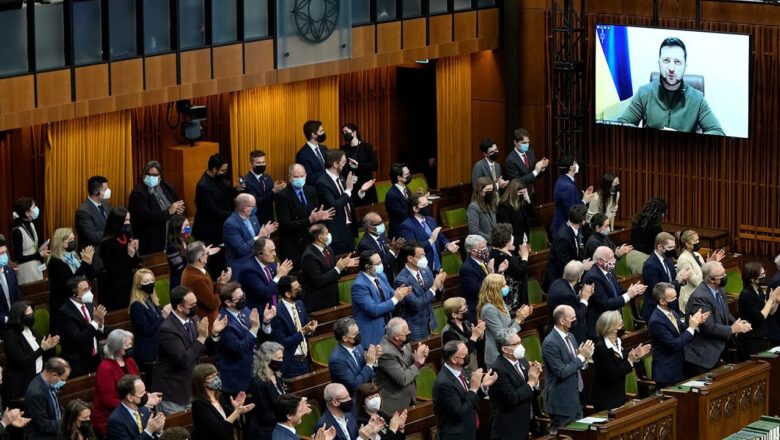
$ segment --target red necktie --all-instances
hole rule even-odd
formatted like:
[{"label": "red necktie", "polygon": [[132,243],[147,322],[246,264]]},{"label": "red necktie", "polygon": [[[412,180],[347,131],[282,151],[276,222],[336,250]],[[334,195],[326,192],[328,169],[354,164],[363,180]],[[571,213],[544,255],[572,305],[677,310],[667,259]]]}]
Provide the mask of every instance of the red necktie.
[{"label": "red necktie", "polygon": [[521,157],[527,169],[528,167],[529,169],[529,163],[526,154],[522,154]]},{"label": "red necktie", "polygon": [[[85,319],[88,324],[90,323],[90,319],[87,310],[86,305],[82,304],[81,308],[83,315]],[[95,356],[96,352],[94,345],[94,341],[93,341],[91,353],[92,356]]]},{"label": "red necktie", "polygon": [[328,248],[324,248],[326,249],[323,249],[323,254],[327,267],[332,269],[333,263],[330,252]]}]

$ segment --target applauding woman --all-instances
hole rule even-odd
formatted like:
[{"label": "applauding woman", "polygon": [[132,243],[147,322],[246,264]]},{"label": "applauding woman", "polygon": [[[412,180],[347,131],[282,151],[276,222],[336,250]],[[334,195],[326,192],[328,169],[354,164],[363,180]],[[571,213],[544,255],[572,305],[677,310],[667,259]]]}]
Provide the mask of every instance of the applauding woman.
[{"label": "applauding woman", "polygon": [[234,431],[234,425],[241,415],[250,411],[254,408],[254,404],[244,404],[247,395],[242,391],[234,398],[229,396],[229,402],[220,392],[222,383],[217,369],[213,364],[206,363],[196,365],[192,374],[192,413],[193,423],[192,440],[204,440],[231,439],[235,438]]},{"label": "applauding woman", "polygon": [[100,278],[99,299],[109,312],[128,307],[134,271],[142,263],[138,251],[140,242],[132,237],[132,228],[130,222],[130,214],[124,207],[113,207],[108,216],[103,237],[100,243],[99,250],[105,269],[105,274]]},{"label": "applauding woman", "polygon": [[32,307],[27,301],[18,301],[13,304],[9,313],[7,325],[8,331],[5,336],[4,343],[7,360],[6,366],[3,372],[5,377],[3,381],[3,401],[8,402],[23,397],[30,382],[42,371],[44,361],[55,354],[54,349],[59,342],[59,336],[46,336],[42,338],[34,328],[35,318]]}]

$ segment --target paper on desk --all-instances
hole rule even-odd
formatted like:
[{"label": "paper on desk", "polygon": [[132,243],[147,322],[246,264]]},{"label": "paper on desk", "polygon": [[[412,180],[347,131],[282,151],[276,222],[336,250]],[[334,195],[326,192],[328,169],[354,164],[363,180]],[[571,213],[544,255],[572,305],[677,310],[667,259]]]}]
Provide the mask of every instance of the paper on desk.
[{"label": "paper on desk", "polygon": [[599,423],[603,422],[607,420],[607,418],[601,417],[585,417],[585,418],[578,420],[577,423],[581,423],[591,425],[589,424]]},{"label": "paper on desk", "polygon": [[780,346],[776,346],[778,347],[774,347],[767,351],[774,353],[780,353]]},{"label": "paper on desk", "polygon": [[695,380],[692,380],[682,384],[682,386],[693,388],[700,388],[708,385],[707,382]]}]

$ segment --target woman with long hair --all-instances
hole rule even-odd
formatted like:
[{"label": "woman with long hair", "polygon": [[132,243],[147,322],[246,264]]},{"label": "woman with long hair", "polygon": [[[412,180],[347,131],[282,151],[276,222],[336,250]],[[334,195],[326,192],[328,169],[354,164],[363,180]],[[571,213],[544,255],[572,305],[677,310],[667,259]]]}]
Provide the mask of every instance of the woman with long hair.
[{"label": "woman with long hair", "polygon": [[29,302],[21,300],[14,303],[9,312],[6,327],[8,331],[5,335],[4,344],[7,359],[6,366],[3,372],[3,398],[6,403],[23,397],[29,384],[43,369],[44,362],[50,357],[55,355],[55,348],[59,341],[59,336],[47,335],[43,337],[34,329],[35,319],[33,310]]},{"label": "woman with long hair", "polygon": [[84,247],[81,252],[77,254],[77,242],[72,229],[67,227],[56,229],[50,241],[50,249],[51,253],[47,262],[47,266],[50,290],[48,307],[50,328],[53,333],[57,331],[57,321],[59,310],[72,294],[66,287],[68,280],[77,276],[85,276],[91,283],[95,277],[95,272],[92,264],[95,248],[91,246]]},{"label": "woman with long hair", "polygon": [[752,261],[745,264],[742,272],[743,288],[738,300],[739,316],[749,322],[752,327],[751,331],[737,335],[737,353],[739,361],[749,360],[751,356],[767,349],[768,345],[767,323],[777,312],[780,291],[780,287],[769,291],[767,274],[761,263]]},{"label": "woman with long hair", "polygon": [[39,218],[40,210],[33,199],[28,197],[22,197],[15,202],[13,213],[13,227],[11,231],[11,244],[14,251],[14,259],[16,263],[16,274],[18,282],[21,285],[43,280],[43,273],[40,269],[41,264],[50,254],[47,244],[42,244],[34,223]]},{"label": "woman with long hair", "polygon": [[667,211],[667,204],[662,198],[654,198],[649,199],[633,219],[631,235],[631,243],[633,247],[633,251],[627,254],[626,263],[633,274],[641,274],[643,266],[649,255],[653,253],[655,245],[655,238],[662,230],[661,223],[664,218]]},{"label": "woman with long hair", "polygon": [[275,400],[286,392],[286,385],[282,379],[281,372],[284,346],[276,342],[269,341],[263,343],[255,353],[255,357],[253,365],[253,376],[250,390],[252,397],[251,401],[255,406],[250,415],[245,432],[245,438],[249,439],[270,440],[274,429],[277,423],[273,414],[273,404]]},{"label": "woman with long hair", "polygon": [[523,305],[514,313],[514,318],[510,317],[510,313],[503,298],[509,294],[510,289],[503,275],[499,274],[489,274],[484,278],[479,294],[479,301],[477,307],[477,318],[484,321],[486,325],[485,344],[485,365],[492,365],[495,361],[499,354],[495,339],[498,332],[506,328],[513,328],[520,331],[522,323],[533,311],[533,307],[529,305]]},{"label": "woman with long hair", "polygon": [[218,371],[214,365],[209,363],[195,365],[192,375],[192,415],[193,423],[192,440],[234,439],[234,425],[239,419],[241,415],[250,411],[254,408],[254,404],[245,404],[246,394],[241,391],[236,398],[228,396],[229,400],[225,398],[220,391],[222,382]]},{"label": "woman with long hair", "polygon": [[101,304],[105,306],[108,311],[116,310],[128,307],[134,271],[142,262],[138,251],[139,241],[133,238],[129,212],[124,207],[113,207],[107,218],[103,237],[99,246],[99,252],[105,268],[105,275],[101,276],[98,294]]},{"label": "woman with long hair", "polygon": [[188,219],[182,215],[178,214],[174,214],[169,219],[166,226],[166,246],[165,250],[170,272],[170,288],[172,289],[180,285],[181,275],[186,265],[186,247],[192,230]]},{"label": "woman with long hair", "polygon": [[60,426],[60,430],[58,436],[58,440],[90,440],[94,437],[94,433],[91,422],[91,410],[89,405],[85,402],[79,399],[74,399],[65,406],[62,415],[62,422]]},{"label": "woman with long hair", "polygon": [[[362,139],[357,126],[353,123],[347,123],[341,126],[341,132],[345,143],[340,148],[345,154],[348,161],[347,165],[343,168],[342,174],[345,178],[351,172],[353,176],[357,178],[354,188],[359,188],[366,182],[374,179],[374,174],[378,168],[378,161],[373,146]],[[364,206],[376,203],[378,199],[375,186],[373,186],[365,192],[363,199],[358,197],[354,199],[355,206]]]},{"label": "woman with long hair", "polygon": [[514,236],[513,244],[517,247],[528,242],[530,237],[531,221],[533,216],[534,210],[526,185],[519,179],[513,179],[509,183],[501,196],[500,201],[496,209],[496,221],[499,223],[507,223],[511,225]]},{"label": "woman with long hair", "polygon": [[472,195],[471,201],[467,209],[468,233],[482,236],[485,240],[489,240],[491,231],[496,222],[496,209],[498,198],[494,185],[490,178],[482,176],[478,178]]},{"label": "woman with long hair", "polygon": [[129,310],[130,318],[135,338],[134,358],[142,364],[153,363],[157,358],[158,348],[157,337],[159,328],[163,321],[170,313],[172,309],[169,303],[162,308],[155,289],[155,276],[150,270],[143,268],[136,271],[133,277]]},{"label": "woman with long hair", "polygon": [[614,173],[608,172],[603,177],[601,185],[594,195],[591,201],[588,205],[588,212],[586,218],[587,223],[597,213],[603,213],[609,220],[610,227],[614,230],[614,220],[616,216],[621,193],[620,180]]}]

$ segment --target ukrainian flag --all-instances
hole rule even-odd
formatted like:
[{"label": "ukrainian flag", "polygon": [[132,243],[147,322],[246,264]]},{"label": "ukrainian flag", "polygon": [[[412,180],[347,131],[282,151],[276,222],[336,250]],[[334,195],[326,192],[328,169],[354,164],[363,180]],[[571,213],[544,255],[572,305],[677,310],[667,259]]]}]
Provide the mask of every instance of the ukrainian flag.
[{"label": "ukrainian flag", "polygon": [[628,99],[633,95],[628,44],[627,26],[598,25],[596,29],[596,38],[600,41],[596,51],[596,119],[613,119],[612,113],[617,110],[617,104]]}]

